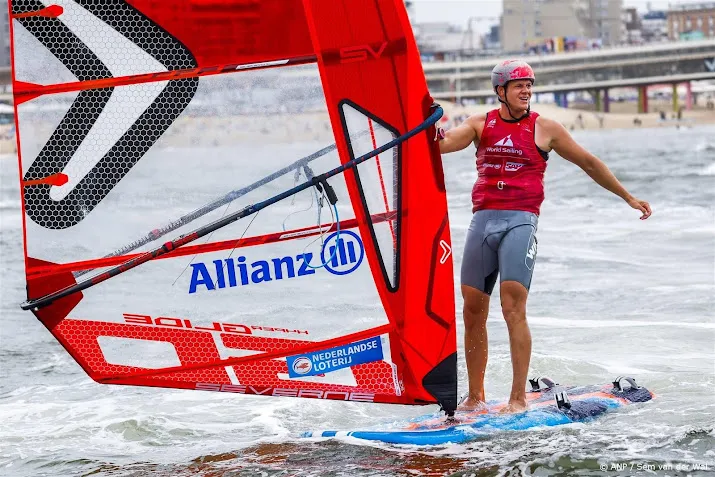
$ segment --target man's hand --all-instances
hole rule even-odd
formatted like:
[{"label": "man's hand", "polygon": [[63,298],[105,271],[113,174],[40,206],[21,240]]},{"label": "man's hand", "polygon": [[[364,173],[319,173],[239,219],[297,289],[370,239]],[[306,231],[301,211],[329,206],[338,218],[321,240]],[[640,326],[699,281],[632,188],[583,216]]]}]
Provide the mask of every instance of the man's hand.
[{"label": "man's hand", "polygon": [[644,220],[650,217],[652,213],[651,207],[647,201],[640,200],[632,196],[628,196],[630,197],[626,200],[629,205],[633,208],[641,211],[643,215],[639,219]]}]

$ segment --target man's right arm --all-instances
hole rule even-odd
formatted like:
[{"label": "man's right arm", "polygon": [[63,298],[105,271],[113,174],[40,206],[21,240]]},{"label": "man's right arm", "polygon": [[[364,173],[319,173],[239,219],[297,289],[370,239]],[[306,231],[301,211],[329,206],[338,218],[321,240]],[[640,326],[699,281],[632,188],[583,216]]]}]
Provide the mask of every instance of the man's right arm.
[{"label": "man's right arm", "polygon": [[478,133],[477,124],[481,121],[482,125],[486,118],[485,114],[471,116],[461,124],[455,128],[449,130],[445,132],[445,137],[439,141],[440,153],[450,153],[464,149],[476,140],[478,140]]}]

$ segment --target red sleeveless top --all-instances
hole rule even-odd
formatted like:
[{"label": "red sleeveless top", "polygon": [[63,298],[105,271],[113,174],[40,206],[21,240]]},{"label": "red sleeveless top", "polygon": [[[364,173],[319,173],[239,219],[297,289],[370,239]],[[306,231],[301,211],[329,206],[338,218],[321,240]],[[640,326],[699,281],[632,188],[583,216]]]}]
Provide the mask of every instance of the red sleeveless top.
[{"label": "red sleeveless top", "polygon": [[504,121],[500,116],[498,110],[492,110],[487,115],[484,128],[477,148],[476,159],[478,178],[472,190],[473,211],[488,209],[513,210],[532,212],[538,215],[544,198],[544,175],[548,154],[540,150],[535,143],[535,127],[538,113],[532,112],[527,117],[515,122]]}]

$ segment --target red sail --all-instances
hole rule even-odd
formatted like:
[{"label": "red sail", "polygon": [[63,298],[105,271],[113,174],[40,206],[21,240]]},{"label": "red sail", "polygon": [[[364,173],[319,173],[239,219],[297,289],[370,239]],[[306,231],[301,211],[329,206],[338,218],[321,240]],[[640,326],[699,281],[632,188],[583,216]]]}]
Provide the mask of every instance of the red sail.
[{"label": "red sail", "polygon": [[[403,1],[223,0],[75,0],[50,9],[40,2],[10,2],[15,102],[22,190],[28,299],[36,299],[103,273],[181,236],[280,194],[405,135],[429,117],[431,102]],[[456,406],[456,346],[451,249],[445,192],[439,154],[428,133],[421,133],[326,181],[338,200],[333,208],[325,187],[308,189],[160,257],[32,311],[93,379],[103,383],[183,388],[246,394],[409,404],[438,403],[449,410]]]}]

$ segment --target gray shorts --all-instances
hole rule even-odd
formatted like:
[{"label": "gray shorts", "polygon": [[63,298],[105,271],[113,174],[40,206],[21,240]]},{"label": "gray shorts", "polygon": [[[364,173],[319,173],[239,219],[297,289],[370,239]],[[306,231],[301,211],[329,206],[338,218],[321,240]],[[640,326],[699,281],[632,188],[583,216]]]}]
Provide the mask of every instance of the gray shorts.
[{"label": "gray shorts", "polygon": [[530,286],[537,249],[536,231],[538,224],[538,216],[530,212],[507,210],[480,210],[474,213],[467,234],[461,270],[461,284],[469,286],[491,295],[498,274],[501,282],[507,281],[518,281],[528,290]]}]

